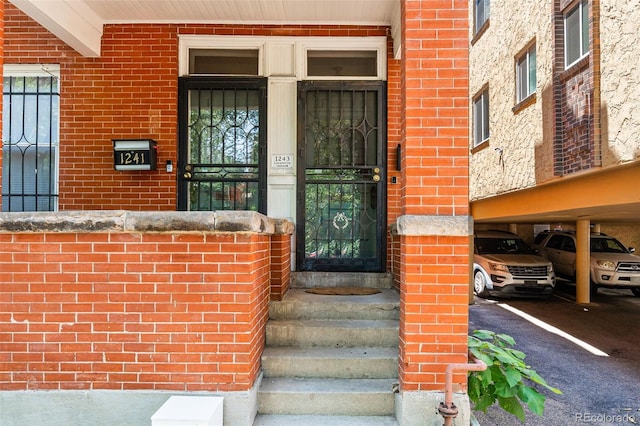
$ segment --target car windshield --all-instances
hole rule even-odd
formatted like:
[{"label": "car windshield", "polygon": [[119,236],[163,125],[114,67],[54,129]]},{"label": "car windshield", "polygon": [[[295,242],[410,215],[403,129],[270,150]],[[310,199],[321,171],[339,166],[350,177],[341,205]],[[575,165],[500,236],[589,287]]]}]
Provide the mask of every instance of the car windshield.
[{"label": "car windshield", "polygon": [[610,253],[628,253],[628,250],[617,240],[613,238],[596,238],[592,237],[590,242],[591,246],[591,252]]},{"label": "car windshield", "polygon": [[533,254],[533,250],[522,240],[518,238],[476,238],[475,240],[476,250],[478,254]]}]

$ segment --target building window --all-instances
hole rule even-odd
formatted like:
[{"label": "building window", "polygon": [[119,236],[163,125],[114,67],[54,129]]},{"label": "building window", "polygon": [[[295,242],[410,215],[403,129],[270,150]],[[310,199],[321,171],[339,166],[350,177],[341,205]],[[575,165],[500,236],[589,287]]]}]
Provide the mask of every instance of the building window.
[{"label": "building window", "polygon": [[259,49],[189,49],[189,74],[230,75],[236,75],[257,76],[259,73]]},{"label": "building window", "polygon": [[2,211],[57,211],[58,191],[57,179],[58,169],[59,121],[59,69],[55,66],[22,68],[18,66],[6,65],[3,81],[2,199]]},{"label": "building window", "polygon": [[474,0],[474,34],[478,34],[483,28],[486,22],[488,22],[490,14],[490,0]]},{"label": "building window", "polygon": [[589,50],[589,21],[587,0],[582,0],[574,7],[564,14],[564,34],[565,44],[564,48],[565,56],[565,68],[568,68],[583,57],[587,55]]},{"label": "building window", "polygon": [[474,98],[473,103],[473,136],[474,146],[478,146],[483,142],[489,139],[489,104],[488,89],[484,89],[481,93]]},{"label": "building window", "polygon": [[517,94],[516,99],[518,103],[535,93],[536,89],[536,54],[535,43],[523,54],[516,59],[516,92]]},{"label": "building window", "polygon": [[353,76],[373,77],[377,76],[378,69],[377,60],[378,52],[374,50],[353,51],[347,50],[342,51],[309,50],[307,53],[307,75],[311,77],[334,77]]}]

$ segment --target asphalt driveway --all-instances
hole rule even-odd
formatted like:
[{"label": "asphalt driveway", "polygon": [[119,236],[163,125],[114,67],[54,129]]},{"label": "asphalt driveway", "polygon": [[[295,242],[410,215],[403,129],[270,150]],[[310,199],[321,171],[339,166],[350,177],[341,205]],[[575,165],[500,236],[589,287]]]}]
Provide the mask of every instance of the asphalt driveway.
[{"label": "asphalt driveway", "polygon": [[[576,424],[611,425],[631,425],[640,423],[640,337],[637,332],[640,325],[640,298],[634,297],[629,290],[611,290],[601,289],[588,306],[577,305],[574,301],[575,292],[571,286],[559,285],[555,295],[547,300],[524,300],[520,299],[492,300],[476,299],[476,304],[470,307],[470,329],[487,329],[511,335],[517,342],[516,348],[527,354],[526,362],[547,380],[549,384],[563,390],[562,396],[548,393],[544,416],[540,417],[527,411],[527,425],[569,425]],[[480,425],[514,425],[519,423],[518,419],[493,406],[487,413],[475,413]],[[523,313],[553,327],[550,331],[523,318],[518,312]],[[590,352],[575,342],[583,342],[603,352],[609,356],[600,356]]]}]

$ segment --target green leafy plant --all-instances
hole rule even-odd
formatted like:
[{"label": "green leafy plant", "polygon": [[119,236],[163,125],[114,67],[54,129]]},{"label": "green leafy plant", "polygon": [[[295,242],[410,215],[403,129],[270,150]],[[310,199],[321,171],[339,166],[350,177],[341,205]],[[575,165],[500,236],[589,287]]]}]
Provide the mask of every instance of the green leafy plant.
[{"label": "green leafy plant", "polygon": [[486,363],[488,368],[484,371],[470,372],[468,379],[468,393],[475,409],[484,412],[497,401],[501,408],[525,422],[525,413],[521,402],[525,403],[533,413],[541,416],[544,411],[546,396],[538,391],[536,387],[542,387],[556,394],[562,394],[560,390],[549,385],[540,375],[524,362],[526,356],[523,352],[513,349],[515,341],[511,336],[486,330],[475,330],[468,338],[469,351],[476,358]]}]

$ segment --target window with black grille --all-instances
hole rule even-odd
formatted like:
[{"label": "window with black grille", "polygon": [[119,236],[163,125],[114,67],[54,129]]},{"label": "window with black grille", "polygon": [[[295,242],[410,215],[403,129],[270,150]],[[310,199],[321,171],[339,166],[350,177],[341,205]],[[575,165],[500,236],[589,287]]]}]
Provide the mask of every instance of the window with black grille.
[{"label": "window with black grille", "polygon": [[2,158],[2,211],[53,211],[57,209],[58,194],[57,189],[59,130],[59,78],[53,75],[41,76],[26,75],[28,76],[5,76],[3,80],[3,129]]}]

